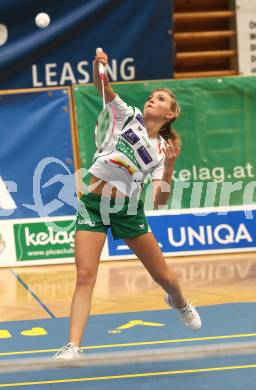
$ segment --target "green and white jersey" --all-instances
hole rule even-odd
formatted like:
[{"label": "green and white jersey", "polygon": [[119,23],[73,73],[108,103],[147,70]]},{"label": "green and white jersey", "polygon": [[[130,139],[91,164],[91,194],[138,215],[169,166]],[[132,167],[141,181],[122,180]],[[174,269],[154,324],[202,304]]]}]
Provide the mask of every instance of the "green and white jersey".
[{"label": "green and white jersey", "polygon": [[164,151],[164,141],[162,137],[154,138],[149,137],[145,126],[143,116],[141,112],[138,108],[129,106],[117,95],[114,100],[107,104],[107,108],[111,110],[115,113],[116,123],[113,135],[109,142],[101,153],[97,152],[94,157],[94,162],[89,171],[93,175],[105,181],[110,183],[125,195],[130,197],[133,195],[139,196],[141,191],[142,185],[146,176],[150,175],[153,180],[158,179],[162,179],[164,168],[164,162],[165,156]]}]

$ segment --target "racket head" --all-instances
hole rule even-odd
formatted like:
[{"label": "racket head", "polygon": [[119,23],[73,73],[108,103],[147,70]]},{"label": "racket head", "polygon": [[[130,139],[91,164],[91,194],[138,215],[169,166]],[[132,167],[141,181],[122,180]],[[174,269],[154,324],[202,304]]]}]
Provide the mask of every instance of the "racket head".
[{"label": "racket head", "polygon": [[106,147],[114,133],[115,121],[115,116],[113,108],[104,108],[100,113],[97,120],[95,130],[95,141],[97,150],[101,153],[105,147]]}]

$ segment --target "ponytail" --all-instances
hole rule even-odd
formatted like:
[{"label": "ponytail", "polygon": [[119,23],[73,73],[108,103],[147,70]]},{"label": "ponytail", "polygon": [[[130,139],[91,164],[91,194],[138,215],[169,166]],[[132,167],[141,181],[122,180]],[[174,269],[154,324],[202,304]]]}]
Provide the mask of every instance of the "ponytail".
[{"label": "ponytail", "polygon": [[173,128],[172,128],[170,123],[166,123],[161,129],[159,133],[162,138],[166,141],[169,139],[171,139],[172,143],[180,147],[181,145],[181,138],[178,132]]},{"label": "ponytail", "polygon": [[174,93],[169,89],[167,88],[158,88],[152,91],[152,93],[153,93],[157,91],[163,91],[167,93],[171,98],[171,111],[173,112],[174,116],[171,120],[163,125],[159,132],[160,135],[166,140],[171,139],[173,143],[178,143],[178,145],[181,145],[181,140],[179,135],[176,130],[171,127],[172,123],[179,117],[181,113],[181,109],[179,104]]}]

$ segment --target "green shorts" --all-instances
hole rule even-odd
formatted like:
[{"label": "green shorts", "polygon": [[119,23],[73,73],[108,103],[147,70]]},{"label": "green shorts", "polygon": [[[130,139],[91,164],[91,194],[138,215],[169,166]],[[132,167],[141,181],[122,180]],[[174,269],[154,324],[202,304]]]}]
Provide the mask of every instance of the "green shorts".
[{"label": "green shorts", "polygon": [[150,230],[144,211],[144,203],[141,201],[135,203],[129,202],[130,198],[109,198],[98,195],[94,193],[90,192],[80,198],[77,215],[76,224],[76,230],[102,232],[106,233],[110,226],[114,239],[119,239],[135,237],[146,233]]}]

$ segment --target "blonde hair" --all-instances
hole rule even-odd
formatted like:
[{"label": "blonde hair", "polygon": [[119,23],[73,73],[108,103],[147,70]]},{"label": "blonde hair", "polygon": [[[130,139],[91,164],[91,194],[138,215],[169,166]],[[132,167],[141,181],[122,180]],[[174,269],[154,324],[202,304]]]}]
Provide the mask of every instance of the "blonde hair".
[{"label": "blonde hair", "polygon": [[171,124],[180,116],[181,112],[181,108],[177,100],[175,95],[170,89],[166,88],[157,88],[152,91],[152,93],[159,91],[162,91],[167,93],[171,98],[171,111],[173,112],[174,116],[171,120],[163,125],[160,130],[159,133],[165,140],[170,139],[174,142],[178,144],[180,147],[181,143],[181,139],[179,135],[176,130],[172,128]]}]

